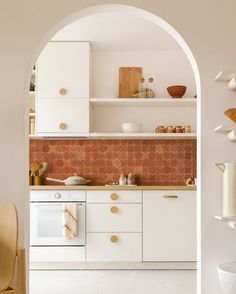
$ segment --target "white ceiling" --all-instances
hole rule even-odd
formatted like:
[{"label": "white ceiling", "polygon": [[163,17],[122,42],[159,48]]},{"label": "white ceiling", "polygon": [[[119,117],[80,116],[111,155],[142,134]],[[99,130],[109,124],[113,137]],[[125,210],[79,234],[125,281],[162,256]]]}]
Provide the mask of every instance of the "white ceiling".
[{"label": "white ceiling", "polygon": [[140,17],[126,13],[117,12],[113,13],[100,13],[85,17],[74,22],[62,29],[54,36],[52,40],[83,41],[91,41],[93,50],[178,50],[180,47],[173,38],[160,27]]}]

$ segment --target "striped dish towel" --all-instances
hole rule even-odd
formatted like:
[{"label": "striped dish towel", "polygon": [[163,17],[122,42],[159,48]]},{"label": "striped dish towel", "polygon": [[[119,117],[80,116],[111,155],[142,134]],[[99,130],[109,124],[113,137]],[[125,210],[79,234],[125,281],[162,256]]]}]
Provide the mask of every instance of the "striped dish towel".
[{"label": "striped dish towel", "polygon": [[64,203],[63,206],[63,234],[65,238],[69,239],[73,239],[78,237],[78,205],[74,203]]}]

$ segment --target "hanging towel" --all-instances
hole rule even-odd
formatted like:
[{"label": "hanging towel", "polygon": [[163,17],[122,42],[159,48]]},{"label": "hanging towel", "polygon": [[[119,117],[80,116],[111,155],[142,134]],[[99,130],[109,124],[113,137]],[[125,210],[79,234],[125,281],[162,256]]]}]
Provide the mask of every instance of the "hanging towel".
[{"label": "hanging towel", "polygon": [[78,205],[74,203],[64,203],[63,206],[63,233],[64,237],[69,239],[73,239],[78,237]]}]

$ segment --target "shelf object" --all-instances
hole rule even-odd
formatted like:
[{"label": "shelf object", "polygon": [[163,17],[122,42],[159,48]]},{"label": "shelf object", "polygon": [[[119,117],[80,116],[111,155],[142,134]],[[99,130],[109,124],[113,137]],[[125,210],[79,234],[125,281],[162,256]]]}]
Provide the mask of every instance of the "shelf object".
[{"label": "shelf object", "polygon": [[181,98],[179,99],[167,98],[119,98],[90,98],[90,101],[91,105],[98,106],[128,106],[180,106],[196,106],[197,99],[193,98]]},{"label": "shelf object", "polygon": [[236,217],[229,217],[217,216],[216,214],[215,219],[222,221],[227,222],[228,226],[233,229],[236,229]]},{"label": "shelf object", "polygon": [[217,126],[214,130],[214,131],[219,133],[226,134],[228,139],[228,140],[233,142],[236,141],[236,125],[230,125],[228,126],[221,125]]},{"label": "shelf object", "polygon": [[217,76],[216,75],[215,81],[227,83],[228,89],[232,91],[236,91],[236,72],[222,71],[221,70]]},{"label": "shelf object", "polygon": [[177,133],[179,134],[173,133],[158,133],[160,134],[154,133],[90,133],[90,138],[102,138],[107,139],[105,138],[116,139],[196,139],[196,133]]}]

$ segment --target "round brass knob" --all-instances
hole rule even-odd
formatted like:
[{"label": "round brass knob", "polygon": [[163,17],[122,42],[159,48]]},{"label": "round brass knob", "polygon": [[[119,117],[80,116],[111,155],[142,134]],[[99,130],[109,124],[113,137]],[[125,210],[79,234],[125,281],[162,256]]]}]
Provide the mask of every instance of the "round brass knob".
[{"label": "round brass knob", "polygon": [[114,206],[110,208],[111,213],[115,214],[118,213],[119,210],[118,207]]},{"label": "round brass knob", "polygon": [[67,94],[67,90],[65,88],[61,88],[59,91],[60,95],[64,96],[65,95]]},{"label": "round brass knob", "polygon": [[114,235],[110,237],[110,241],[113,243],[117,243],[119,240],[119,238],[115,235]]},{"label": "round brass knob", "polygon": [[59,127],[62,131],[63,130],[67,129],[67,124],[65,123],[60,123]]},{"label": "round brass knob", "polygon": [[114,200],[118,200],[119,197],[118,194],[114,193],[111,194],[111,199]]}]

